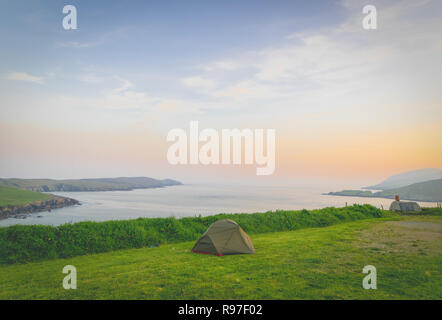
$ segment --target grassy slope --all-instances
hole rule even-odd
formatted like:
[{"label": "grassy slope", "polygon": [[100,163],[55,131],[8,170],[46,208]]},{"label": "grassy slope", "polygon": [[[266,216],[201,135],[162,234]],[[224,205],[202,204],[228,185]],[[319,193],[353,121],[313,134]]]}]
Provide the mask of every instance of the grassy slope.
[{"label": "grassy slope", "polygon": [[[217,257],[189,253],[194,241],[165,245],[160,247],[124,250],[72,258],[0,267],[0,299],[225,299],[442,299],[442,266],[440,228],[438,232],[424,232],[413,227],[409,228],[401,227],[399,223],[416,223],[440,226],[442,217],[421,217],[384,218],[352,222],[326,227],[256,235],[252,237],[258,254]],[[62,267],[68,264],[76,266],[78,274],[78,290],[64,290],[62,286]],[[361,285],[363,277],[362,267],[369,264],[376,266],[378,275],[378,290],[364,290]]]},{"label": "grassy slope", "polygon": [[424,182],[417,183],[407,186],[399,188],[388,190],[383,191],[375,193],[375,195],[389,198],[393,198],[396,194],[400,195],[404,199],[416,200],[429,201],[442,201],[442,179],[437,179]]},{"label": "grassy slope", "polygon": [[417,183],[431,180],[436,179],[442,179],[442,169],[436,168],[426,168],[424,169],[414,170],[400,173],[389,177],[380,183],[375,185],[362,188],[365,189],[380,190],[384,190],[402,187]]},{"label": "grassy slope", "polygon": [[32,202],[42,200],[48,200],[51,196],[46,194],[13,188],[8,187],[0,186],[0,206],[13,205],[25,205]]}]

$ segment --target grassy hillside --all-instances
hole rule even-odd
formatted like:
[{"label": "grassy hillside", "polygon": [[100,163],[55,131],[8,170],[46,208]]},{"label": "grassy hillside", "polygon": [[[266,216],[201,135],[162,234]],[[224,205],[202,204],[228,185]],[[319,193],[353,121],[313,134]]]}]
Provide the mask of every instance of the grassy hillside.
[{"label": "grassy hillside", "polygon": [[401,198],[405,199],[425,201],[433,201],[442,202],[442,179],[438,179],[419,183],[417,183],[407,186],[399,188],[387,190],[375,193],[375,195],[389,198],[393,198],[397,193]]},{"label": "grassy hillside", "polygon": [[[442,299],[442,258],[441,217],[410,217],[384,218],[351,222],[323,228],[313,228],[294,231],[259,234],[252,237],[257,253],[252,255],[237,255],[220,257],[190,253],[194,241],[166,245],[154,248],[131,249],[71,258],[6,266],[0,266],[0,299]],[[65,265],[75,265],[78,277],[76,290],[63,290],[62,285],[63,275],[62,270]],[[377,290],[366,290],[362,288],[363,270],[364,265],[374,265],[377,269]]]},{"label": "grassy hillside", "polygon": [[394,175],[389,177],[380,183],[376,185],[364,188],[364,189],[383,190],[398,188],[410,185],[416,183],[427,181],[435,179],[442,179],[442,170],[437,168],[426,168],[417,170],[409,171]]},{"label": "grassy hillside", "polygon": [[0,207],[11,205],[11,206],[20,205],[25,205],[32,202],[36,201],[45,200],[49,199],[52,196],[45,194],[26,190],[22,190],[14,188],[2,186],[0,184]]},{"label": "grassy hillside", "polygon": [[69,191],[104,191],[127,190],[146,188],[154,188],[175,185],[180,185],[181,183],[177,181],[169,179],[160,180],[144,177],[122,177],[120,178],[83,179],[73,180],[34,179],[0,179],[0,185],[42,192]]},{"label": "grassy hillside", "polygon": [[128,248],[138,248],[146,246],[156,246],[160,244],[173,243],[198,239],[213,222],[222,219],[231,219],[235,221],[247,232],[251,234],[294,230],[311,227],[323,227],[344,222],[385,216],[386,213],[370,205],[356,205],[342,208],[327,208],[316,210],[281,211],[250,214],[220,214],[212,216],[175,219],[176,218],[142,218],[131,220],[96,222],[84,222],[62,225],[57,227],[40,225],[17,225],[4,228],[0,228],[0,264],[33,261],[76,256],[86,254],[104,252]]},{"label": "grassy hillside", "polygon": [[432,180],[413,184],[408,186],[381,191],[374,193],[370,191],[352,190],[345,190],[337,192],[332,192],[328,193],[329,195],[348,196],[371,197],[389,198],[393,199],[395,195],[399,195],[401,199],[405,199],[419,201],[442,202],[442,179],[435,179],[437,180]]}]

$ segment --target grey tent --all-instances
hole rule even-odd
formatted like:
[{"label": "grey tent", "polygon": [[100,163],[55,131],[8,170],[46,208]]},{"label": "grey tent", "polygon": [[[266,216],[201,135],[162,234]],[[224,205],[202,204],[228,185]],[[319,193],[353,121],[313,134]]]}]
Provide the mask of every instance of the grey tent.
[{"label": "grey tent", "polygon": [[213,223],[195,244],[191,252],[198,253],[211,254],[220,256],[224,255],[239,254],[247,254],[256,253],[251,239],[250,238],[237,223],[229,219],[219,220]]},{"label": "grey tent", "polygon": [[414,202],[394,201],[393,201],[390,206],[390,211],[404,212],[417,211],[421,211],[421,209],[418,203]]}]

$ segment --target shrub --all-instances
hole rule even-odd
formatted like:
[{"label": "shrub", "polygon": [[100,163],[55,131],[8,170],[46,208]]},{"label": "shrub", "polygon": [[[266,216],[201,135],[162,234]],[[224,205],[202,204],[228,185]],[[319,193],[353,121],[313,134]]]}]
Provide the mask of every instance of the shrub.
[{"label": "shrub", "polygon": [[129,220],[98,222],[82,222],[71,224],[65,224],[57,227],[37,225],[18,225],[0,228],[0,263],[4,264],[33,261],[45,259],[64,258],[92,253],[96,253],[129,248],[137,248],[145,246],[156,246],[160,244],[195,240],[199,238],[212,223],[221,219],[231,219],[235,221],[247,232],[251,234],[282,231],[288,231],[311,227],[322,227],[353,220],[382,217],[386,213],[370,205],[355,205],[338,209],[331,207],[317,210],[279,211],[271,211],[263,213],[245,214],[221,214],[204,217],[188,217],[179,219],[171,218],[141,218],[133,220]]}]

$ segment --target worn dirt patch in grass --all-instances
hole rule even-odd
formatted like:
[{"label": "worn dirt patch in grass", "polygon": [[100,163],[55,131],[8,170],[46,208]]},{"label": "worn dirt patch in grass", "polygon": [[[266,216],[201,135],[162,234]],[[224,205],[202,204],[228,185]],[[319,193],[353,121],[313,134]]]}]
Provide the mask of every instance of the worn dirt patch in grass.
[{"label": "worn dirt patch in grass", "polygon": [[393,223],[398,225],[401,226],[414,229],[423,229],[429,231],[434,231],[440,233],[442,232],[442,221],[427,222],[421,221],[393,221],[395,222],[390,222],[388,223]]},{"label": "worn dirt patch in grass", "polygon": [[375,224],[370,228],[359,233],[357,237],[357,246],[361,248],[377,251],[382,254],[393,253],[400,253],[428,255],[442,253],[442,219],[433,217],[414,217],[410,218],[406,217],[403,221],[391,221]]}]

